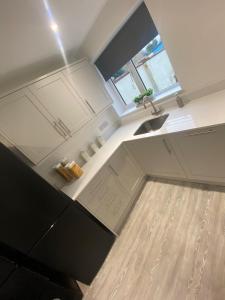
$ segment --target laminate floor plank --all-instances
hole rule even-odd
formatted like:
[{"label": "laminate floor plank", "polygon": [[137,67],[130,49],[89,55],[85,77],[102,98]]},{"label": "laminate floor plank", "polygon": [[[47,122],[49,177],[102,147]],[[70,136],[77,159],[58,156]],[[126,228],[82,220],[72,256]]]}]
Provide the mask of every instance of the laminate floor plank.
[{"label": "laminate floor plank", "polygon": [[225,187],[220,187],[209,185],[187,183],[156,179],[147,182],[120,236],[116,241],[101,269],[84,296],[84,300],[206,300],[225,300]]}]

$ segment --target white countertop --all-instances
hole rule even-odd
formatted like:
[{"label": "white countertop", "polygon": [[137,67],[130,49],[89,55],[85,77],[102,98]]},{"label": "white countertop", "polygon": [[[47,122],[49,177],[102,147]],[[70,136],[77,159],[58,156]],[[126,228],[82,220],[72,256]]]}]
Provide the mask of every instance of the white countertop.
[{"label": "white countertop", "polygon": [[187,130],[196,129],[203,127],[211,126],[225,123],[225,90],[205,96],[187,103],[183,108],[179,108],[176,106],[170,108],[164,111],[164,114],[169,112],[169,116],[166,121],[160,129],[156,131],[151,131],[150,133],[134,136],[133,134],[144,121],[156,117],[151,115],[146,111],[147,115],[134,121],[128,122],[120,127],[110,138],[100,150],[92,157],[90,161],[83,166],[84,174],[81,178],[72,183],[67,184],[62,190],[67,195],[74,200],[76,200],[78,196],[87,185],[121,144],[126,141],[138,139],[148,138],[155,136]]}]

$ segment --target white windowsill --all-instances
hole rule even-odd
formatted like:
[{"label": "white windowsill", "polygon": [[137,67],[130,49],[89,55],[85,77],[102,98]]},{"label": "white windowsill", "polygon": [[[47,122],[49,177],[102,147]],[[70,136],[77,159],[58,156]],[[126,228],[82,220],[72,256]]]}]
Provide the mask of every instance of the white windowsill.
[{"label": "white windowsill", "polygon": [[[166,100],[168,100],[174,98],[175,94],[182,91],[182,89],[180,85],[178,84],[177,86],[161,94],[156,97],[153,98],[155,104],[156,103],[162,103]],[[143,106],[135,107],[137,106],[133,106],[131,107],[126,109],[120,116],[121,117],[127,116],[131,114],[135,114],[135,113],[140,111],[144,109],[144,107]]]}]

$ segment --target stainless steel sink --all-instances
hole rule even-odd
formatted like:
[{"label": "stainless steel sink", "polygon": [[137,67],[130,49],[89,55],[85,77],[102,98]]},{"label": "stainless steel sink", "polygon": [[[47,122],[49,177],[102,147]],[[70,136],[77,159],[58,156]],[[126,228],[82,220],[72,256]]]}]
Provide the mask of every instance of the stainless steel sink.
[{"label": "stainless steel sink", "polygon": [[142,124],[134,134],[134,135],[138,135],[147,133],[151,131],[154,131],[160,129],[165,122],[169,115],[170,114],[165,114],[163,115],[153,119],[148,120],[143,123]]}]

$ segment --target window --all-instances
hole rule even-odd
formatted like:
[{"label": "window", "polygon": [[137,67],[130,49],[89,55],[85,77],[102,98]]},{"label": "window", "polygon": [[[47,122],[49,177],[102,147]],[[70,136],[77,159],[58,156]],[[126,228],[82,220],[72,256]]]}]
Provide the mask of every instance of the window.
[{"label": "window", "polygon": [[126,105],[134,105],[133,99],[150,88],[153,90],[153,97],[158,98],[164,94],[167,96],[176,92],[181,89],[172,66],[169,59],[160,36],[158,35],[140,51],[123,67],[116,72],[111,79],[113,83]]},{"label": "window", "polygon": [[133,102],[133,99],[139,95],[140,95],[141,91],[138,86],[133,74],[131,62],[129,62],[115,73],[111,79],[113,83],[117,89],[125,104],[129,104]]}]

